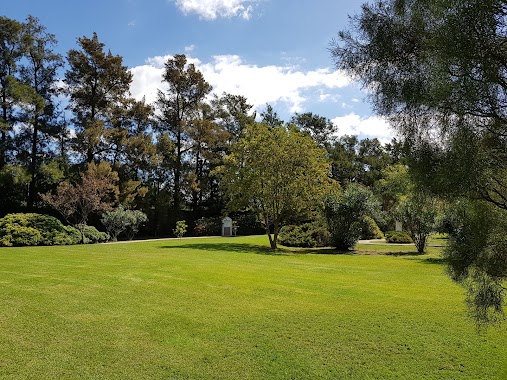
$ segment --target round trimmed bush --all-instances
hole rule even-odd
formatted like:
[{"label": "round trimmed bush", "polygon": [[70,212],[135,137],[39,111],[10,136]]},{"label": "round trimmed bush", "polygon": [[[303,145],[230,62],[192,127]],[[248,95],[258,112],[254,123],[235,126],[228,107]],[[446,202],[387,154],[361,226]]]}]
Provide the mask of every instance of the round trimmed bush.
[{"label": "round trimmed bush", "polygon": [[389,243],[410,244],[414,242],[408,233],[404,231],[390,231],[385,234],[386,242]]},{"label": "round trimmed bush", "polygon": [[384,238],[384,235],[380,229],[376,222],[372,217],[368,216],[364,216],[362,219],[362,223],[361,230],[362,230],[361,237],[363,239],[380,239]]}]

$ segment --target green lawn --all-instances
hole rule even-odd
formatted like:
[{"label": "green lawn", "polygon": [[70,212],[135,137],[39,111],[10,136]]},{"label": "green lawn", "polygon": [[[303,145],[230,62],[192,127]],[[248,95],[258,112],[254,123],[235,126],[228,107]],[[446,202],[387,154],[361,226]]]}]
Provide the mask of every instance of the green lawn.
[{"label": "green lawn", "polygon": [[333,254],[328,250],[286,250],[274,255],[266,249],[267,237],[193,239],[87,246],[19,248],[0,248],[0,378],[47,379],[127,379],[159,378],[174,379],[507,379],[507,327],[494,328],[479,334],[465,312],[462,290],[447,278],[435,247],[426,256],[414,256],[412,247],[393,247],[394,255],[378,254],[386,248],[367,245],[358,246],[360,254]]}]

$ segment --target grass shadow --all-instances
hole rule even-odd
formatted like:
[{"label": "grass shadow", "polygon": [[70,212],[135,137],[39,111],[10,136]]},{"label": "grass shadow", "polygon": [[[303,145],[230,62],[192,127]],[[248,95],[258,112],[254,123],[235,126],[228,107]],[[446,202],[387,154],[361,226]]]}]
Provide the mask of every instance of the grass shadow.
[{"label": "grass shadow", "polygon": [[268,247],[250,244],[234,243],[188,243],[190,244],[172,245],[168,245],[160,247],[166,249],[176,248],[177,249],[189,249],[207,251],[225,251],[239,253],[251,253],[263,255],[272,255],[276,256],[285,255],[288,253],[283,249],[273,250]]},{"label": "grass shadow", "polygon": [[387,256],[397,256],[395,257],[402,256],[422,256],[426,254],[424,253],[420,253],[412,251],[390,251],[381,253]]},{"label": "grass shadow", "polygon": [[304,251],[301,253],[312,254],[335,255],[357,255],[359,251],[353,250],[339,250],[332,248],[327,247],[325,248],[317,248],[309,250]]},{"label": "grass shadow", "polygon": [[426,264],[435,264],[440,265],[448,263],[446,262],[448,261],[444,258],[440,257],[431,257],[427,258],[420,261]]}]

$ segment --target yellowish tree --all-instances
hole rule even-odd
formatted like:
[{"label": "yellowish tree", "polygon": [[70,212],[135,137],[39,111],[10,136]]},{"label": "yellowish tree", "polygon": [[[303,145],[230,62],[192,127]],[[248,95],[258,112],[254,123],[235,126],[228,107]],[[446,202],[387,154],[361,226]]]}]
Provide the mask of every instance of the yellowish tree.
[{"label": "yellowish tree", "polygon": [[271,127],[262,123],[252,123],[243,132],[243,136],[232,147],[231,154],[225,157],[225,164],[221,169],[223,186],[228,197],[230,210],[241,210],[248,209],[255,213],[264,227],[269,238],[271,248],[276,250],[279,228],[291,218],[315,210],[319,205],[330,187],[329,173],[330,166],[326,158],[326,151],[318,146],[312,138],[303,134],[296,129],[281,127]]}]

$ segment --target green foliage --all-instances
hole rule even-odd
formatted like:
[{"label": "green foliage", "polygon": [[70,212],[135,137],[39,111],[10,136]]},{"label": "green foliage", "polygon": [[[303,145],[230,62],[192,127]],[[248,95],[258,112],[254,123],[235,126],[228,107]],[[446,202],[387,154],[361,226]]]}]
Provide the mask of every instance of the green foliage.
[{"label": "green foliage", "polygon": [[41,233],[37,229],[30,227],[23,226],[14,224],[8,224],[4,226],[3,225],[0,234],[0,246],[23,246],[38,245],[42,239]]},{"label": "green foliage", "polygon": [[0,171],[0,212],[4,213],[13,212],[19,210],[24,206],[27,186],[30,182],[30,175],[26,169],[18,165],[5,165]]},{"label": "green foliage", "polygon": [[384,234],[382,232],[374,219],[370,216],[367,215],[362,218],[361,223],[362,223],[361,230],[361,238],[364,239],[380,239],[384,238]]},{"label": "green foliage", "polygon": [[272,248],[276,249],[279,228],[290,218],[310,212],[318,207],[320,200],[329,189],[329,165],[326,159],[326,151],[318,146],[309,136],[304,135],[295,128],[273,127],[260,123],[255,123],[247,127],[242,138],[232,146],[232,153],[225,158],[225,164],[221,171],[222,177],[222,184],[229,199],[229,209],[234,210],[249,209],[258,216],[269,238]]},{"label": "green foliage", "polygon": [[327,221],[332,238],[332,242],[335,247],[340,250],[347,250],[353,247],[359,239],[363,231],[363,217],[375,215],[379,209],[379,205],[370,190],[359,185],[350,184],[342,195],[329,195],[325,201],[324,214]]},{"label": "green foliage", "polygon": [[265,230],[259,220],[257,216],[251,212],[246,212],[244,213],[236,213],[231,216],[236,224],[237,226],[237,235],[241,235],[245,236],[250,235],[257,235],[265,233]]},{"label": "green foliage", "polygon": [[332,177],[345,186],[349,183],[360,183],[366,186],[370,187],[382,177],[384,169],[390,164],[396,160],[390,156],[387,150],[377,138],[359,140],[357,136],[346,136],[341,137],[332,144],[327,146],[332,166]]},{"label": "green foliage", "polygon": [[79,50],[70,49],[67,56],[69,68],[65,74],[66,91],[70,98],[70,107],[74,114],[73,120],[76,130],[77,137],[74,141],[75,147],[77,151],[84,154],[88,163],[92,162],[100,151],[105,149],[106,123],[115,104],[124,100],[128,93],[130,84],[132,80],[132,74],[123,63],[122,57],[105,51],[105,43],[99,42],[97,34],[93,33],[92,38],[82,37],[78,38]]},{"label": "green foliage", "polygon": [[57,219],[51,216],[31,213],[29,214],[9,214],[0,220],[0,246],[19,246],[42,245],[56,245],[75,244],[79,242],[80,234],[76,229],[70,226],[65,226]]},{"label": "green foliage", "polygon": [[331,242],[331,236],[326,226],[318,222],[314,222],[310,223],[306,223],[301,225],[295,225],[283,226],[280,230],[279,241],[282,245],[292,247],[301,247],[308,248],[329,246]]},{"label": "green foliage", "polygon": [[507,276],[507,241],[505,234],[507,227],[507,217],[506,213],[483,201],[472,201],[462,200],[447,211],[447,230],[449,234],[448,244],[444,251],[444,256],[448,263],[448,270],[450,277],[467,288],[467,301],[471,314],[477,322],[482,323],[498,322],[504,318],[503,310],[505,294],[504,280]]},{"label": "green foliage", "polygon": [[222,221],[220,217],[203,217],[199,219],[195,222],[194,232],[198,236],[216,236],[221,234]]},{"label": "green foliage", "polygon": [[[507,20],[505,16],[505,3],[496,1],[456,0],[423,0],[417,1],[377,0],[363,6],[360,14],[352,18],[350,31],[339,32],[339,41],[332,42],[332,54],[338,67],[361,81],[365,87],[372,90],[371,99],[376,110],[382,115],[402,134],[410,147],[411,154],[409,165],[417,183],[457,202],[462,196],[471,200],[484,199],[500,209],[507,210],[507,152],[505,138],[507,131],[505,101],[507,73],[504,68],[507,57],[504,41],[507,37]],[[458,262],[468,263],[470,257],[481,257],[483,267],[489,259],[494,266],[502,246],[478,242],[490,234],[481,237],[476,231],[469,231],[468,235],[458,234],[459,240],[449,246],[456,251],[448,255]],[[493,280],[481,269],[466,277],[474,294],[483,292],[479,304],[498,304],[501,295],[495,286],[503,275]],[[501,219],[495,220],[488,216],[484,221],[492,225],[482,226],[478,230],[493,231],[503,223],[501,215],[493,211],[490,215]],[[478,244],[478,249],[474,254],[458,241],[469,241],[471,245]],[[474,313],[478,320],[489,320],[488,314]],[[475,220],[480,219],[477,211],[469,211],[468,215]],[[453,274],[456,268],[451,263],[450,270]],[[493,292],[487,296],[487,289]]]},{"label": "green foliage", "polygon": [[96,227],[80,224],[75,227],[83,234],[84,238],[84,244],[90,244],[101,243],[109,241],[111,237],[107,233],[98,231]]},{"label": "green foliage", "polygon": [[189,63],[186,56],[182,54],[177,54],[165,61],[165,69],[162,76],[168,90],[158,92],[157,104],[160,112],[157,127],[163,133],[168,133],[175,148],[173,171],[174,169],[173,200],[173,208],[178,213],[181,209],[182,194],[181,189],[183,178],[184,153],[187,149],[187,145],[192,145],[191,133],[190,128],[202,123],[188,123],[189,119],[196,121],[200,106],[205,98],[212,91],[212,86],[204,80],[202,73],[195,67],[194,63]]},{"label": "green foliage", "polygon": [[179,220],[181,221],[177,221],[175,229],[174,228],[173,232],[178,238],[182,238],[183,236],[187,231],[188,226],[187,225],[185,220]]},{"label": "green foliage", "polygon": [[148,220],[147,215],[138,210],[129,210],[120,205],[120,206],[113,210],[107,212],[102,215],[101,221],[106,228],[112,241],[116,241],[118,236],[125,231],[131,240],[138,231],[140,225]]},{"label": "green foliage", "polygon": [[390,211],[394,209],[397,204],[401,201],[404,196],[411,192],[413,186],[407,166],[401,164],[397,164],[386,167],[382,172],[382,176],[383,178],[376,182],[374,189],[375,193],[378,194],[382,201],[382,206],[385,211]]},{"label": "green foliage", "polygon": [[419,253],[424,253],[429,235],[434,231],[437,218],[437,203],[435,198],[421,191],[413,193],[404,201],[400,203],[396,211],[397,218],[402,222],[404,230],[406,230],[412,239]]},{"label": "green foliage", "polygon": [[413,243],[412,239],[408,233],[404,231],[388,231],[390,232],[386,232],[385,237],[387,243],[409,244]]}]

